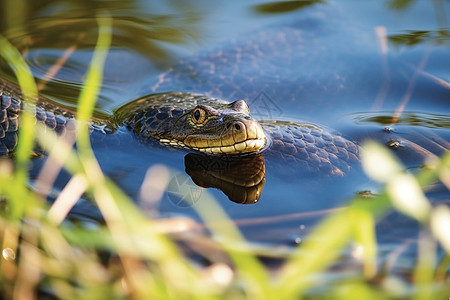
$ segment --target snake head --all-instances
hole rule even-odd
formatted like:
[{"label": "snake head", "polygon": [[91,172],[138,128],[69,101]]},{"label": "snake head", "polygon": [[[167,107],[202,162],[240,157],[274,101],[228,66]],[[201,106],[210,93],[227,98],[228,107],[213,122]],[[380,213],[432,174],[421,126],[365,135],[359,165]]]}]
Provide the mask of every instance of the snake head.
[{"label": "snake head", "polygon": [[127,104],[117,110],[115,114],[115,118],[111,123],[119,125],[126,125],[142,141],[151,141],[156,139],[162,144],[177,147],[181,147],[211,154],[235,154],[253,153],[261,151],[267,143],[265,134],[260,124],[249,115],[249,108],[245,101],[240,100],[230,103],[225,101],[204,96],[185,93],[173,92],[149,95]]},{"label": "snake head", "polygon": [[211,154],[233,154],[252,153],[260,151],[266,144],[266,138],[263,130],[260,124],[249,115],[249,109],[247,104],[242,99],[231,103],[211,105],[203,104],[198,104],[192,108],[186,110],[178,116],[173,118],[168,118],[160,123],[153,135],[157,137],[162,144],[168,144],[174,146],[179,146]]}]

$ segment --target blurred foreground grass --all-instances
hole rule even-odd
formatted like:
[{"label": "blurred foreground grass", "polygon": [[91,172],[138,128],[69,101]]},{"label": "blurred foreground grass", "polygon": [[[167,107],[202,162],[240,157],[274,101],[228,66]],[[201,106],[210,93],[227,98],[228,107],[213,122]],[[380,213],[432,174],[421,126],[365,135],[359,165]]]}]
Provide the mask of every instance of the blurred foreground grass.
[{"label": "blurred foreground grass", "polygon": [[[35,126],[33,118],[26,110],[21,120],[21,129],[15,164],[5,160],[0,162],[0,193],[1,197],[0,232],[2,255],[0,269],[0,288],[4,298],[31,299],[42,297],[69,299],[223,299],[290,299],[309,298],[364,299],[403,298],[426,299],[445,299],[449,298],[450,209],[443,204],[432,208],[423,192],[424,188],[439,180],[450,189],[450,153],[439,160],[431,162],[417,175],[407,174],[391,154],[376,144],[367,144],[362,151],[363,166],[372,178],[385,184],[385,192],[372,198],[356,197],[349,206],[325,218],[297,248],[282,254],[287,259],[278,270],[268,270],[258,259],[258,254],[277,256],[275,250],[249,244],[207,191],[200,196],[204,198],[196,207],[210,234],[204,234],[203,226],[188,219],[153,220],[143,215],[130,199],[103,175],[90,147],[87,123],[92,113],[102,76],[103,64],[111,42],[111,20],[106,17],[99,19],[99,37],[88,75],[79,100],[78,119],[77,152],[50,133],[35,137],[46,148],[54,164],[62,166],[72,173],[72,178],[53,204],[49,205],[44,199],[49,188],[42,185],[38,192],[28,189],[27,164],[33,145]],[[411,272],[411,284],[400,278],[381,273],[377,268],[377,243],[374,229],[378,218],[393,207],[415,219],[423,225],[416,266]],[[94,228],[88,228],[64,221],[69,210],[83,193],[89,195],[95,202],[105,219],[105,224]],[[0,54],[10,65],[15,72],[26,100],[32,103],[36,96],[36,89],[30,72],[18,53],[4,38],[0,38]],[[326,279],[327,270],[339,261],[344,250],[353,244],[359,245],[360,268],[352,276],[336,274],[338,279]],[[161,166],[152,166],[144,183],[148,188],[146,193],[155,198],[159,198],[167,187],[170,171]],[[185,255],[179,242],[188,243],[205,257],[208,263],[201,264]],[[437,249],[439,244],[448,254],[439,261]]]}]

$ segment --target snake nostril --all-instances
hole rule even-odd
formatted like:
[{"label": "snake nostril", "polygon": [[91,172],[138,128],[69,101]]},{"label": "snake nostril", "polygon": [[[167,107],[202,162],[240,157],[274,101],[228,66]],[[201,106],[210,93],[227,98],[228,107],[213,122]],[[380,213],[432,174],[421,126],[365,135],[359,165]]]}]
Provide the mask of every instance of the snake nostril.
[{"label": "snake nostril", "polygon": [[241,128],[241,127],[237,122],[234,126],[236,130],[240,130]]}]

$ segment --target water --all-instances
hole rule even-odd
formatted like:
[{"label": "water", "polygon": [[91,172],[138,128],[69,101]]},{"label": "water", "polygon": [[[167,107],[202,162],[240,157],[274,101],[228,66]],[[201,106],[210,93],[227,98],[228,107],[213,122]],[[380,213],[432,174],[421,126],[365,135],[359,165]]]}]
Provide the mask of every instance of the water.
[{"label": "water", "polygon": [[[338,131],[351,140],[361,141],[369,137],[385,142],[401,139],[401,147],[396,151],[411,171],[419,170],[424,156],[410,150],[413,144],[439,156],[444,152],[450,138],[449,115],[450,83],[449,3],[442,1],[376,1],[368,2],[346,1],[325,1],[300,8],[273,6],[269,11],[257,2],[220,1],[212,3],[205,1],[181,2],[175,5],[150,2],[111,3],[107,9],[101,7],[99,2],[69,6],[63,1],[48,5],[29,16],[31,24],[40,24],[43,30],[7,31],[7,37],[23,49],[37,79],[46,79],[46,71],[62,57],[70,46],[75,50],[42,91],[44,96],[67,107],[75,106],[96,39],[95,12],[108,12],[117,18],[114,45],[108,56],[103,84],[96,111],[97,116],[110,114],[123,104],[150,93],[172,91],[196,92],[230,100],[245,99],[258,119],[306,120]],[[208,189],[230,217],[234,219],[249,240],[275,244],[292,245],[297,238],[303,237],[315,222],[329,211],[346,205],[351,197],[360,191],[369,190],[376,192],[379,187],[364,176],[358,169],[344,177],[312,176],[278,161],[266,161],[266,181],[259,201],[251,205],[236,204],[218,189]],[[149,167],[161,164],[172,170],[172,180],[178,180],[178,174],[185,174],[185,152],[146,147],[132,139],[120,142],[128,148],[111,147],[117,140],[93,140],[95,152],[105,173],[119,184],[139,204],[140,188]],[[387,253],[406,241],[417,237],[417,226],[398,215],[380,221],[378,236]],[[194,207],[174,199],[166,192],[158,207],[161,216],[186,215],[196,218]],[[439,188],[428,194],[432,203],[448,203],[448,191]],[[185,184],[195,192],[203,192],[192,181],[175,183]],[[396,111],[402,112],[399,121],[393,125],[392,118]],[[21,38],[29,35],[35,43],[25,43]],[[405,255],[411,263],[415,247]],[[116,136],[130,138],[127,132],[117,132]],[[57,183],[62,186],[67,179],[63,174]],[[10,74],[6,67],[2,64],[2,72]],[[70,15],[72,22],[63,22]],[[90,206],[84,213],[90,214]],[[132,17],[134,22],[126,23]]]}]

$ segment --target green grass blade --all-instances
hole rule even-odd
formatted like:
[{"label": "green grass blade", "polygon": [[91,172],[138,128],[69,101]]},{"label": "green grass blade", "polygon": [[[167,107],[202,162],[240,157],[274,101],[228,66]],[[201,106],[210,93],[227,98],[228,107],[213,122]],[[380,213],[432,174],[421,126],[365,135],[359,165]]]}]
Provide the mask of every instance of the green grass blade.
[{"label": "green grass blade", "polygon": [[21,129],[18,136],[18,144],[15,151],[15,160],[14,187],[15,192],[12,196],[13,209],[12,218],[20,218],[26,209],[32,207],[28,201],[30,198],[27,190],[23,188],[27,183],[28,178],[27,167],[34,146],[35,124],[35,109],[33,104],[36,100],[38,93],[31,71],[19,52],[12,46],[6,38],[0,35],[0,54],[9,64],[13,70],[17,78],[23,94],[23,101],[32,105],[25,105],[24,109],[21,113],[20,124]]}]

